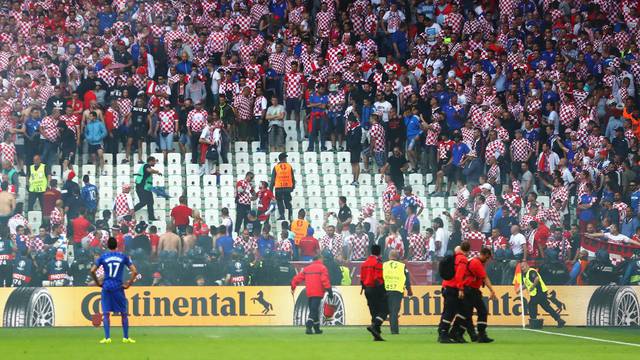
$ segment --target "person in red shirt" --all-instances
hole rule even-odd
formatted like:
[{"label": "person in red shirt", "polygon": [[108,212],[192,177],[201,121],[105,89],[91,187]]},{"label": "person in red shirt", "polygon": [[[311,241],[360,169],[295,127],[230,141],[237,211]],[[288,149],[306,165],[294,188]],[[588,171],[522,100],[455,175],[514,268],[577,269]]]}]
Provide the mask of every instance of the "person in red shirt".
[{"label": "person in red shirt", "polygon": [[268,222],[270,215],[275,209],[275,197],[273,193],[269,188],[269,184],[263,180],[260,184],[258,192],[258,220],[262,222]]},{"label": "person in red shirt", "polygon": [[319,245],[319,241],[314,237],[313,238],[314,230],[311,226],[307,230],[307,236],[303,237],[298,244],[300,255],[303,261],[309,261],[318,255],[320,249]]},{"label": "person in red shirt", "polygon": [[61,198],[61,192],[57,188],[57,183],[58,183],[56,179],[52,179],[49,183],[49,188],[43,193],[42,200],[42,212],[44,220],[48,220],[51,213],[55,207],[55,203]]},{"label": "person in red shirt", "polygon": [[[483,248],[478,255],[469,261],[464,278],[464,288],[463,315],[466,319],[466,328],[472,340],[481,343],[486,343],[493,342],[493,339],[489,338],[486,332],[488,311],[483,299],[482,291],[479,289],[483,286],[487,286],[490,291],[490,299],[495,300],[496,295],[485,269],[486,262],[492,258],[492,251],[488,248]],[[478,333],[476,336],[472,318],[474,308],[477,313],[477,327]],[[460,329],[459,332],[461,337],[464,330]]]},{"label": "person in red shirt", "polygon": [[470,250],[470,244],[466,241],[454,249],[455,276],[449,280],[443,280],[442,285],[443,309],[438,329],[438,342],[443,343],[454,343],[460,341],[452,338],[456,333],[451,329],[456,329],[460,322],[464,322],[464,320],[460,315],[462,308],[462,300],[464,297],[464,278],[468,262],[467,255]]},{"label": "person in red shirt", "polygon": [[171,211],[170,215],[179,235],[184,236],[186,232],[186,229],[190,222],[189,218],[193,215],[193,210],[187,206],[187,199],[184,195],[179,197],[179,205],[175,206]]},{"label": "person in red shirt", "polygon": [[388,306],[386,298],[386,292],[384,284],[382,267],[381,248],[378,244],[371,247],[371,255],[362,263],[360,272],[362,291],[364,291],[371,317],[372,324],[367,329],[373,336],[375,341],[384,341],[380,334],[381,326],[387,317],[388,313]]},{"label": "person in red shirt", "polygon": [[86,210],[82,209],[81,208],[80,215],[71,221],[72,228],[73,234],[72,239],[75,244],[80,243],[82,239],[88,235],[88,230],[91,224],[86,218]]},{"label": "person in red shirt", "polygon": [[297,286],[303,283],[305,284],[309,310],[309,317],[306,322],[306,334],[310,335],[314,333],[321,334],[319,312],[320,306],[325,292],[327,292],[329,299],[333,299],[333,293],[330,282],[328,271],[322,261],[321,256],[316,256],[311,264],[306,267],[293,278],[291,284],[291,293],[293,295]]}]

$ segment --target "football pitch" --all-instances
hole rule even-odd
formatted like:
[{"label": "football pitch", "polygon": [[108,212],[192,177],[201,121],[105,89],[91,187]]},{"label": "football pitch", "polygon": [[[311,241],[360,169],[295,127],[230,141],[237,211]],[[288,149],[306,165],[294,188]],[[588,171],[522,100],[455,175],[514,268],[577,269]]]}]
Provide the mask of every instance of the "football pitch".
[{"label": "football pitch", "polygon": [[217,358],[262,360],[271,359],[436,359],[563,359],[619,359],[623,356],[640,356],[640,329],[618,328],[547,328],[545,333],[534,332],[517,328],[498,327],[489,329],[489,335],[497,341],[491,344],[436,344],[436,327],[403,327],[400,335],[389,335],[389,328],[382,328],[386,342],[373,342],[369,333],[362,327],[326,327],[323,335],[305,335],[302,327],[148,327],[131,328],[130,334],[137,344],[122,344],[121,339],[121,329],[117,326],[111,330],[113,343],[106,345],[97,344],[103,335],[102,330],[97,328],[62,328],[0,329],[0,344],[3,359],[213,359]]}]

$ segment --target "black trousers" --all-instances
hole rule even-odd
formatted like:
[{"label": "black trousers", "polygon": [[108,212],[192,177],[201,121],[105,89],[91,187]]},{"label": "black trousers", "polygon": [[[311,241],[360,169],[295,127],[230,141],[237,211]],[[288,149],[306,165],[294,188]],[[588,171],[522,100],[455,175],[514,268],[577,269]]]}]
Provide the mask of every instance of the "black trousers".
[{"label": "black trousers", "polygon": [[399,334],[399,327],[398,316],[400,309],[402,300],[404,296],[403,292],[393,291],[387,291],[387,298],[389,318],[390,328],[392,334]]},{"label": "black trousers", "polygon": [[199,154],[200,146],[199,141],[201,134],[201,132],[191,132],[191,136],[190,138],[192,154],[191,163],[195,164],[199,163]]},{"label": "black trousers", "polygon": [[292,190],[289,188],[275,189],[275,195],[279,216],[280,218],[284,218],[284,211],[286,207],[288,214],[288,219],[291,220],[292,216],[292,194],[291,196]]},{"label": "black trousers", "polygon": [[246,225],[248,222],[247,216],[251,210],[251,206],[249,205],[242,204],[236,203],[236,215],[235,228],[235,232],[240,233],[242,226],[243,222]]},{"label": "black trousers", "polygon": [[477,315],[477,327],[479,333],[485,333],[487,325],[488,311],[483,299],[482,292],[478,289],[469,287],[465,287],[464,292],[464,298],[462,302],[462,314],[466,319],[465,326],[470,332],[474,328],[472,315],[475,308]]},{"label": "black trousers", "polygon": [[152,192],[144,189],[144,184],[136,184],[136,192],[139,199],[139,203],[134,206],[134,213],[146,206],[147,208],[149,220],[155,219],[154,212],[154,200]]},{"label": "black trousers", "polygon": [[12,280],[13,268],[12,261],[7,261],[7,264],[1,265],[0,266],[0,287],[11,287],[12,285]]},{"label": "black trousers", "polygon": [[[450,329],[454,322],[458,322],[456,315],[462,312],[462,303],[458,297],[458,289],[450,287],[442,287],[443,307],[442,313],[438,329],[438,334],[448,334]],[[464,318],[459,321],[464,321]]]},{"label": "black trousers", "polygon": [[322,297],[308,297],[308,301],[309,313],[308,318],[306,322],[306,326],[309,330],[313,327],[319,330],[320,322],[320,308]]},{"label": "black trousers", "polygon": [[531,319],[537,319],[538,311],[538,305],[540,305],[555,321],[559,321],[561,318],[557,312],[552,308],[547,297],[546,293],[538,291],[536,295],[531,297],[529,300],[528,308],[529,310],[529,315]]},{"label": "black trousers", "polygon": [[386,291],[384,286],[379,286],[375,287],[369,287],[365,288],[365,296],[367,300],[367,304],[370,312],[372,325],[376,326],[379,329],[382,324],[386,319],[388,314],[388,309]]},{"label": "black trousers", "polygon": [[[36,200],[38,201],[41,209],[42,210],[44,209],[43,205],[43,196],[44,192],[29,192],[28,195],[29,195],[28,200],[28,208],[27,206],[28,211],[32,211],[35,204]],[[45,215],[48,216],[49,214]]]}]

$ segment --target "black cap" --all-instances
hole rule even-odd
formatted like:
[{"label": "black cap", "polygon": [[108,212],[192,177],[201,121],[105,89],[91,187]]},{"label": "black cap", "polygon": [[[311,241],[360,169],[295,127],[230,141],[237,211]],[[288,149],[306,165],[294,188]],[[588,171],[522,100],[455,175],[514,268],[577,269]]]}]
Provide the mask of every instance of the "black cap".
[{"label": "black cap", "polygon": [[281,153],[280,153],[278,157],[279,161],[284,161],[288,157],[287,153],[283,152]]}]

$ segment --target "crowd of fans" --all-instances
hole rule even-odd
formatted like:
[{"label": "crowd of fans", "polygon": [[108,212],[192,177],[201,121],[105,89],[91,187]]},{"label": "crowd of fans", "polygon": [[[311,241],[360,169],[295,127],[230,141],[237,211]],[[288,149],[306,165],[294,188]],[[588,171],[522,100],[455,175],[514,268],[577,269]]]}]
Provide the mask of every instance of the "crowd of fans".
[{"label": "crowd of fans", "polygon": [[[377,243],[411,261],[435,261],[466,239],[477,252],[482,246],[494,249],[496,276],[507,280],[517,259],[573,264],[567,283],[581,283],[592,253],[600,249],[597,259],[628,283],[640,281],[633,251],[640,245],[640,144],[640,111],[635,86],[640,77],[639,4],[629,1],[597,0],[532,1],[376,0],[134,1],[24,0],[0,4],[0,157],[3,177],[0,198],[0,220],[9,224],[10,237],[4,237],[3,266],[22,264],[9,253],[36,259],[37,253],[62,248],[57,239],[65,234],[83,249],[100,248],[108,236],[117,236],[126,251],[140,251],[160,267],[194,252],[213,259],[251,256],[250,264],[268,255],[283,259],[306,260],[322,249],[340,262],[365,259],[370,244]],[[302,211],[275,233],[264,213],[245,211],[233,230],[227,208],[222,213],[223,224],[205,224],[195,209],[178,224],[175,215],[163,236],[137,220],[127,184],[115,200],[114,214],[96,220],[97,189],[89,175],[77,182],[73,164],[96,165],[96,175],[107,174],[104,153],[125,163],[143,163],[143,146],[153,143],[165,154],[179,151],[186,160],[202,165],[200,175],[215,174],[236,141],[260,141],[260,151],[283,151],[290,136],[312,151],[350,151],[354,187],[359,185],[360,173],[383,173],[387,186],[382,198],[385,219],[377,218],[376,204],[363,207],[358,218],[351,217],[345,199],[340,200],[340,214],[327,213],[323,236],[317,240]],[[425,198],[415,195],[405,183],[405,174],[422,173],[433,197],[455,196],[455,213],[431,214],[428,230],[419,224]],[[270,189],[242,180],[238,182],[239,197],[261,202]],[[38,202],[46,225],[31,230],[23,214]],[[51,177],[51,167],[62,164],[62,188]],[[285,133],[284,119],[296,121],[296,134]],[[14,197],[27,190],[27,210]],[[61,255],[56,251],[49,255],[56,264]],[[26,175],[28,184],[19,184],[20,175]],[[204,279],[210,284],[225,277]]]}]

